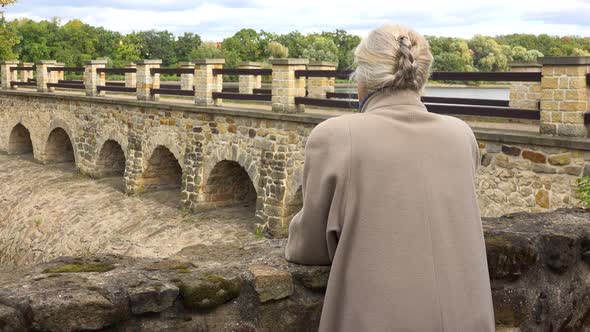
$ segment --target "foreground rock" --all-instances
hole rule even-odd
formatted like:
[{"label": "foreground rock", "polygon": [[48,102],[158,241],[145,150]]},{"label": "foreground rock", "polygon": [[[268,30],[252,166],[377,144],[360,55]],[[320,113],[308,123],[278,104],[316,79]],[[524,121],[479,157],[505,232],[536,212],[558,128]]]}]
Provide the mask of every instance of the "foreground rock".
[{"label": "foreground rock", "polygon": [[[104,256],[92,258],[63,258],[31,268],[0,269],[0,331],[68,331],[91,330],[118,331],[316,331],[318,326],[329,267],[309,267],[287,264],[283,259],[284,240],[261,240],[244,245],[199,245],[186,248],[169,259],[162,260],[115,256]],[[590,212],[582,210],[562,210],[545,214],[515,214],[484,221],[496,320],[499,331],[582,331],[590,329]]]}]

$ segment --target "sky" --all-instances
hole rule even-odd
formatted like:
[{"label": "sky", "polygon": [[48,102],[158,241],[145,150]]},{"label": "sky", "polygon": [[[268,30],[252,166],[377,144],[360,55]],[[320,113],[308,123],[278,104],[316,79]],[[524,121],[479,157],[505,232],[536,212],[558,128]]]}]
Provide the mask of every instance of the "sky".
[{"label": "sky", "polygon": [[590,36],[590,0],[562,0],[557,1],[539,0],[408,0],[404,1],[390,0],[337,0],[293,0],[289,1],[273,0],[222,0],[218,1],[184,0],[161,0],[157,1],[135,0],[55,0],[51,1],[29,0],[19,0],[17,4],[4,8],[7,19],[25,17],[37,20],[59,17],[64,23],[71,19],[77,18],[89,24],[125,33],[133,31],[154,29],[172,31],[176,36],[186,32],[198,33],[204,40],[219,41],[243,28],[249,28],[279,33],[284,33],[296,30],[305,33],[343,29],[351,33],[363,36],[372,29],[384,23],[398,23],[413,27],[419,32],[426,35],[447,36],[469,38],[475,34],[494,35],[517,33]]}]

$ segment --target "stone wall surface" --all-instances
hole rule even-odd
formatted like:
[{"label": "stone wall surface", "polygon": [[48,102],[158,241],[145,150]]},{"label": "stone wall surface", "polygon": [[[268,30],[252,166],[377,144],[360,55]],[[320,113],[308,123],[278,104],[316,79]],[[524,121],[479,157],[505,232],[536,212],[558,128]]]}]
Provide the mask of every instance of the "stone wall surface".
[{"label": "stone wall surface", "polygon": [[[105,256],[78,258],[64,257],[41,265],[0,270],[0,331],[69,331],[90,330],[113,331],[313,331],[317,329],[330,267],[302,266],[287,263],[283,257],[285,240],[270,240],[262,239],[240,244],[214,245],[198,245],[185,248],[168,259],[147,259],[118,256]],[[534,214],[524,213],[508,215],[495,219],[483,219],[496,322],[498,331],[590,331],[590,210],[563,209],[550,213]]]},{"label": "stone wall surface", "polygon": [[[49,137],[57,132],[65,132],[72,143],[75,163],[83,174],[100,177],[105,161],[101,153],[106,141],[118,143],[126,158],[124,176],[127,193],[136,194],[155,188],[166,187],[164,183],[146,187],[145,176],[150,168],[149,161],[156,151],[167,150],[173,158],[168,166],[181,170],[180,201],[183,207],[196,211],[223,203],[210,204],[212,197],[225,197],[231,202],[229,195],[211,195],[209,178],[216,165],[224,161],[232,161],[238,164],[248,176],[256,192],[256,213],[267,231],[276,236],[284,236],[294,211],[293,202],[300,202],[305,142],[314,126],[331,116],[327,114],[282,114],[265,111],[243,109],[235,110],[218,107],[204,107],[90,97],[54,95],[25,92],[3,91],[0,95],[0,151],[10,151],[12,130],[19,124],[30,132],[35,159],[43,163],[52,162],[52,152],[61,147]],[[521,211],[545,211],[561,207],[580,206],[575,190],[576,179],[590,174],[590,140],[586,138],[543,137],[539,134],[527,133],[515,136],[501,131],[491,134],[476,129],[475,133],[480,143],[482,163],[476,182],[483,216],[499,216],[506,213]],[[170,180],[174,181],[176,172],[158,172],[151,175],[170,174]],[[233,175],[220,173],[216,176],[228,177]]]}]

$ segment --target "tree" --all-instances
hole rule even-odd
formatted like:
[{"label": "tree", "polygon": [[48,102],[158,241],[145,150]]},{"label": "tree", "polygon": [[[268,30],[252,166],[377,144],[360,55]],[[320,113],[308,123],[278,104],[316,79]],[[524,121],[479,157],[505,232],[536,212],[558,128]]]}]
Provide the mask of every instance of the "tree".
[{"label": "tree", "polygon": [[321,36],[331,39],[337,47],[338,65],[339,70],[344,70],[349,69],[352,67],[354,60],[354,50],[360,43],[361,39],[359,36],[353,35],[348,34],[345,30],[338,29],[333,32],[322,32]]},{"label": "tree", "polygon": [[211,42],[203,43],[192,51],[190,57],[191,60],[204,59],[225,58],[222,49],[216,45],[216,43]]},{"label": "tree", "polygon": [[289,49],[290,56],[294,58],[298,58],[302,57],[303,51],[307,46],[308,42],[304,35],[303,35],[298,31],[294,31],[287,34],[281,35],[277,37],[276,41],[280,43]]},{"label": "tree", "polygon": [[9,60],[13,60],[18,58],[18,54],[14,50],[15,46],[19,43],[19,37],[14,29],[10,26],[6,24],[4,17],[0,14],[0,59]]},{"label": "tree", "polygon": [[310,41],[307,47],[302,51],[302,57],[312,60],[321,61],[325,61],[338,62],[338,49],[334,42],[330,39],[323,37],[315,35],[308,36]]},{"label": "tree", "polygon": [[470,48],[474,53],[474,65],[481,71],[504,71],[508,70],[509,55],[506,54],[509,49],[503,47],[492,38],[479,35],[476,35],[470,40],[468,44]]},{"label": "tree", "polygon": [[571,53],[572,56],[590,56],[590,52],[587,51],[579,48],[573,48],[572,52]]},{"label": "tree", "polygon": [[525,48],[521,46],[516,46],[512,48],[512,50],[511,61],[516,62],[532,63],[536,63],[538,57],[544,56],[543,55],[543,54],[537,50],[528,50]]},{"label": "tree", "polygon": [[263,51],[260,47],[260,36],[254,29],[242,29],[232,36],[223,40],[222,44],[223,54],[225,55],[226,65],[231,68],[237,66],[239,62],[246,61],[257,61],[262,59]]},{"label": "tree", "polygon": [[201,37],[197,34],[186,32],[181,36],[177,38],[176,45],[176,58],[180,61],[188,61],[191,57],[192,52],[202,44]]},{"label": "tree", "polygon": [[16,2],[16,0],[0,0],[0,3],[1,7],[4,7],[8,5],[12,4]]},{"label": "tree", "polygon": [[289,53],[289,49],[278,42],[274,41],[273,41],[268,44],[267,51],[270,57],[275,58],[287,58]]},{"label": "tree", "polygon": [[169,66],[176,63],[177,61],[175,49],[176,42],[173,34],[167,31],[163,31],[150,30],[131,33],[131,39],[135,45],[139,46],[140,57],[144,59],[161,59],[164,67]]},{"label": "tree", "polygon": [[141,45],[139,45],[137,39],[129,35],[127,35],[120,39],[115,48],[112,55],[113,63],[116,67],[122,67],[128,63],[136,61],[141,59],[141,53],[140,51]]}]

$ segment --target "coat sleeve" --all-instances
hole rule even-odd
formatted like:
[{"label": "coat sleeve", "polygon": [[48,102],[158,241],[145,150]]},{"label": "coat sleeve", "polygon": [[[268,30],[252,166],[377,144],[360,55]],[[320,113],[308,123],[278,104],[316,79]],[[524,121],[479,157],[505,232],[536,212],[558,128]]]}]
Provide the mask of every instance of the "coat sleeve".
[{"label": "coat sleeve", "polygon": [[338,241],[340,230],[339,223],[342,219],[346,194],[345,186],[347,181],[350,162],[349,130],[345,122],[340,121],[336,122],[331,119],[324,122],[312,130],[305,147],[305,160],[302,185],[303,201],[303,207],[291,222],[289,229],[289,238],[285,253],[287,260],[294,263],[314,265],[327,265],[331,263]]}]

